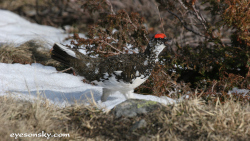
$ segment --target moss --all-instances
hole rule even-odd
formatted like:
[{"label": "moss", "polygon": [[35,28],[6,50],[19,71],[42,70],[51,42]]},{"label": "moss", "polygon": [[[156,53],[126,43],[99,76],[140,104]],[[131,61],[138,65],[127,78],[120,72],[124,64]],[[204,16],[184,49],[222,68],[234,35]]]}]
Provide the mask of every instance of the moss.
[{"label": "moss", "polygon": [[141,108],[146,106],[150,106],[158,104],[157,102],[153,101],[144,100],[147,101],[145,103],[137,104],[137,108]]}]

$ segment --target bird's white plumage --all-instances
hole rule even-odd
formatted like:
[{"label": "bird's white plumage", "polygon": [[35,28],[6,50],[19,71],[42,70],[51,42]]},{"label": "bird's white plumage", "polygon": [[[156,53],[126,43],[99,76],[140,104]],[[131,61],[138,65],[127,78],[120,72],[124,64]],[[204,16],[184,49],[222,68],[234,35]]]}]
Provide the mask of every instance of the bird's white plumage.
[{"label": "bird's white plumage", "polygon": [[108,75],[106,72],[104,78],[108,78],[108,80],[104,80],[97,82],[99,81],[92,81],[96,84],[102,87],[106,88],[110,90],[114,93],[114,92],[118,91],[125,95],[126,98],[130,98],[133,97],[133,93],[132,95],[133,90],[147,80],[148,77],[144,77],[142,74],[140,77],[136,77],[136,78],[132,80],[132,83],[128,83],[121,80],[118,81],[116,78],[116,76],[114,75],[108,77]]},{"label": "bird's white plumage", "polygon": [[161,44],[157,43],[155,48],[154,52],[156,55],[157,56],[161,53],[166,46],[163,44]]}]

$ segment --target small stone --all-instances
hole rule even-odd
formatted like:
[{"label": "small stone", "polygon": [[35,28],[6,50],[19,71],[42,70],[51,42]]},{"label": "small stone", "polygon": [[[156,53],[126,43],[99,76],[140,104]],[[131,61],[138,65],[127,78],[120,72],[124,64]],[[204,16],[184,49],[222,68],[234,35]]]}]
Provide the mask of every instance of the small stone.
[{"label": "small stone", "polygon": [[132,117],[137,116],[143,114],[147,114],[148,112],[152,112],[156,110],[160,109],[164,106],[163,105],[157,102],[148,100],[133,99],[129,99],[116,106],[111,110],[111,114],[113,114],[118,118],[123,116],[124,117]]},{"label": "small stone", "polygon": [[135,123],[130,129],[130,131],[133,131],[139,128],[142,128],[147,126],[147,122],[143,119],[141,119],[141,120]]}]

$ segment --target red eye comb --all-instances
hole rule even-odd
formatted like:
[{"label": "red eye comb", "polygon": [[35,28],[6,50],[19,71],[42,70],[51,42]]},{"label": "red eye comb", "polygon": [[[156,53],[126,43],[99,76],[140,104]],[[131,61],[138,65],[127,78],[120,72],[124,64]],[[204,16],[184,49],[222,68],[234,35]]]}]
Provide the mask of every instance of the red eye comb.
[{"label": "red eye comb", "polygon": [[165,38],[167,36],[165,34],[161,33],[157,34],[153,37],[156,38]]}]

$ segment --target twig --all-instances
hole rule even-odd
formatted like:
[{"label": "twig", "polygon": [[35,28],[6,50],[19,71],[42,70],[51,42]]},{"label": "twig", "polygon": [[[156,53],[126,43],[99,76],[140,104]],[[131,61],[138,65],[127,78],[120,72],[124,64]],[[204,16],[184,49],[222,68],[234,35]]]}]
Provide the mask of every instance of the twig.
[{"label": "twig", "polygon": [[214,88],[217,83],[217,82],[216,80],[213,84],[212,89],[212,93],[214,90]]},{"label": "twig", "polygon": [[171,11],[167,9],[168,12],[173,15],[177,18],[178,18],[180,22],[181,22],[185,29],[195,34],[200,36],[205,37],[205,36],[187,27],[186,24],[183,19],[182,19],[177,15]]},{"label": "twig", "polygon": [[73,75],[75,75],[75,73],[73,67],[70,67],[61,71],[55,72],[57,73],[61,73],[65,72],[69,70],[72,70],[73,71]]},{"label": "twig", "polygon": [[[119,41],[117,40],[112,37],[108,37],[117,43]],[[133,52],[134,53],[136,52],[134,51],[131,49],[129,49],[126,45],[125,48]],[[127,44],[127,43],[126,42],[126,44]]]},{"label": "twig", "polygon": [[156,2],[154,0],[154,3],[158,11],[158,15],[161,23],[160,26],[162,27],[163,31],[164,34],[165,32],[165,30],[163,24],[163,18],[161,16],[160,11]]},{"label": "twig", "polygon": [[108,45],[112,48],[120,53],[124,54],[124,53],[110,44],[105,41],[102,40],[98,41],[104,44]]},{"label": "twig", "polygon": [[143,35],[144,37],[147,41],[149,44],[149,41],[145,34]]},{"label": "twig", "polygon": [[165,72],[165,71],[162,70],[161,72],[165,75],[168,76]]},{"label": "twig", "polygon": [[[192,10],[189,10],[182,1],[183,0],[179,0],[177,1],[181,4],[183,8],[196,17],[203,26],[205,30],[206,34],[207,33],[207,29],[209,28],[207,24],[205,23],[207,23],[205,18],[202,15],[199,10],[197,10],[194,3],[195,3],[195,0],[193,4],[192,2]],[[182,19],[177,15],[171,11],[167,9],[169,13],[170,13],[176,17],[178,18],[185,28],[186,29],[189,31],[190,31],[195,34],[203,37],[207,37],[203,35],[199,33],[198,33],[191,29],[187,27],[183,20],[184,19]],[[214,40],[215,38],[213,35],[213,33],[208,33],[208,34],[210,37],[211,38]],[[224,47],[225,47],[224,43],[219,39],[220,40],[219,43]]]},{"label": "twig", "polygon": [[181,4],[184,9],[188,10],[188,8],[183,4],[182,0],[178,0],[180,4]]},{"label": "twig", "polygon": [[36,13],[38,16],[42,16],[41,15],[38,9],[39,9],[39,4],[38,0],[36,0]]},{"label": "twig", "polygon": [[127,12],[125,12],[128,18],[129,23],[132,24],[132,25],[137,31],[137,26],[132,22]]},{"label": "twig", "polygon": [[103,54],[109,53],[115,55],[119,55],[121,53],[109,52],[108,52],[97,50],[96,51]]},{"label": "twig", "polygon": [[118,40],[112,37],[108,37],[111,39],[116,42],[118,42]]},{"label": "twig", "polygon": [[106,0],[107,5],[111,6],[110,7],[111,13],[113,15],[115,15],[115,13],[113,9],[112,3],[108,0]]},{"label": "twig", "polygon": [[[206,24],[206,21],[202,15],[200,13],[195,7],[195,5],[193,2],[192,5],[193,11],[189,10],[188,9],[185,5],[181,0],[178,0],[178,1],[182,6],[185,10],[188,10],[188,12],[192,13],[201,23],[204,27],[204,29],[207,29],[205,22]],[[188,30],[188,28],[184,26],[187,30]],[[189,32],[191,30],[190,28]],[[191,31],[191,32],[195,33],[192,31]],[[176,14],[175,16],[177,16]]]},{"label": "twig", "polygon": [[[206,24],[205,26],[206,21],[202,15],[200,13],[195,7],[195,5],[192,5],[192,7],[195,13],[195,15],[200,22],[201,22],[205,29],[207,29]],[[199,13],[198,14],[198,12],[199,12]]]}]

